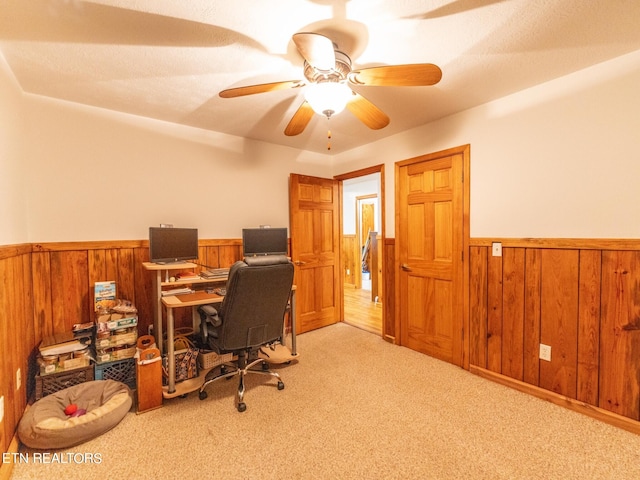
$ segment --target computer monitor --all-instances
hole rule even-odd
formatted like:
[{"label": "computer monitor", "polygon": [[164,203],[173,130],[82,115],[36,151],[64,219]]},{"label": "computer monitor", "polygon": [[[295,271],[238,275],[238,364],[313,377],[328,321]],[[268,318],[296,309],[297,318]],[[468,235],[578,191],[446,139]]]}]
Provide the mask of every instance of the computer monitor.
[{"label": "computer monitor", "polygon": [[150,261],[154,263],[173,263],[191,260],[198,258],[198,230],[195,228],[181,228],[149,227],[149,251]]},{"label": "computer monitor", "polygon": [[247,257],[265,255],[287,255],[288,251],[287,228],[245,228],[242,230],[243,252],[243,256]]}]

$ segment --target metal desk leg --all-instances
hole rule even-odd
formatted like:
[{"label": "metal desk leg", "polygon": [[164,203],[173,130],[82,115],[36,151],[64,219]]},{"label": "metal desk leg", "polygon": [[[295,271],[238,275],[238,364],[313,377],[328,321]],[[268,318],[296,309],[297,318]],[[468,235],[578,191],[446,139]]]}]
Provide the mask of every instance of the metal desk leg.
[{"label": "metal desk leg", "polygon": [[296,290],[294,289],[291,295],[291,319],[292,339],[291,356],[297,356],[296,337]]},{"label": "metal desk leg", "polygon": [[170,394],[176,392],[175,383],[175,364],[174,341],[174,317],[172,308],[167,308],[167,339],[168,337],[167,346],[168,368],[168,393]]}]

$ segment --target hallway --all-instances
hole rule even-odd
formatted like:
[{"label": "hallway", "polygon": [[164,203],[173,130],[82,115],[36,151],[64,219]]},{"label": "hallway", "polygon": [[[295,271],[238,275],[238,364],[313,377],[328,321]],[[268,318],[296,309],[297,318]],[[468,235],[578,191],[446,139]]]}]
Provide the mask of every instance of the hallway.
[{"label": "hallway", "polygon": [[364,289],[357,289],[352,285],[345,285],[344,292],[344,315],[345,323],[362,329],[366,331],[380,335],[382,334],[382,304],[371,301],[371,291]]}]

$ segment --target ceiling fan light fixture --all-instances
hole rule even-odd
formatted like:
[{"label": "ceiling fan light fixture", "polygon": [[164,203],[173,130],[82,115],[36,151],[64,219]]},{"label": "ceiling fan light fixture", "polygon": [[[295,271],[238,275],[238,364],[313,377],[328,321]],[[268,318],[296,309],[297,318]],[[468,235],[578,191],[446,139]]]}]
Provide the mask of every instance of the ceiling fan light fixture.
[{"label": "ceiling fan light fixture", "polygon": [[329,118],[333,115],[339,114],[345,107],[351,94],[351,90],[346,84],[339,82],[322,82],[308,85],[305,90],[305,99],[316,113],[327,116]]}]

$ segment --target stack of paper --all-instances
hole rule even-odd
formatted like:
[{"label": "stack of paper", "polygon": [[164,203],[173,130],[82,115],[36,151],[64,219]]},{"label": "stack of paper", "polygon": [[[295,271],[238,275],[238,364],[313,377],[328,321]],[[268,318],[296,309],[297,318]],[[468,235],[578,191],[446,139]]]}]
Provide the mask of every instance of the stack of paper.
[{"label": "stack of paper", "polygon": [[194,290],[190,288],[178,288],[167,290],[163,290],[162,293],[163,296],[181,295],[184,294],[194,293]]}]

